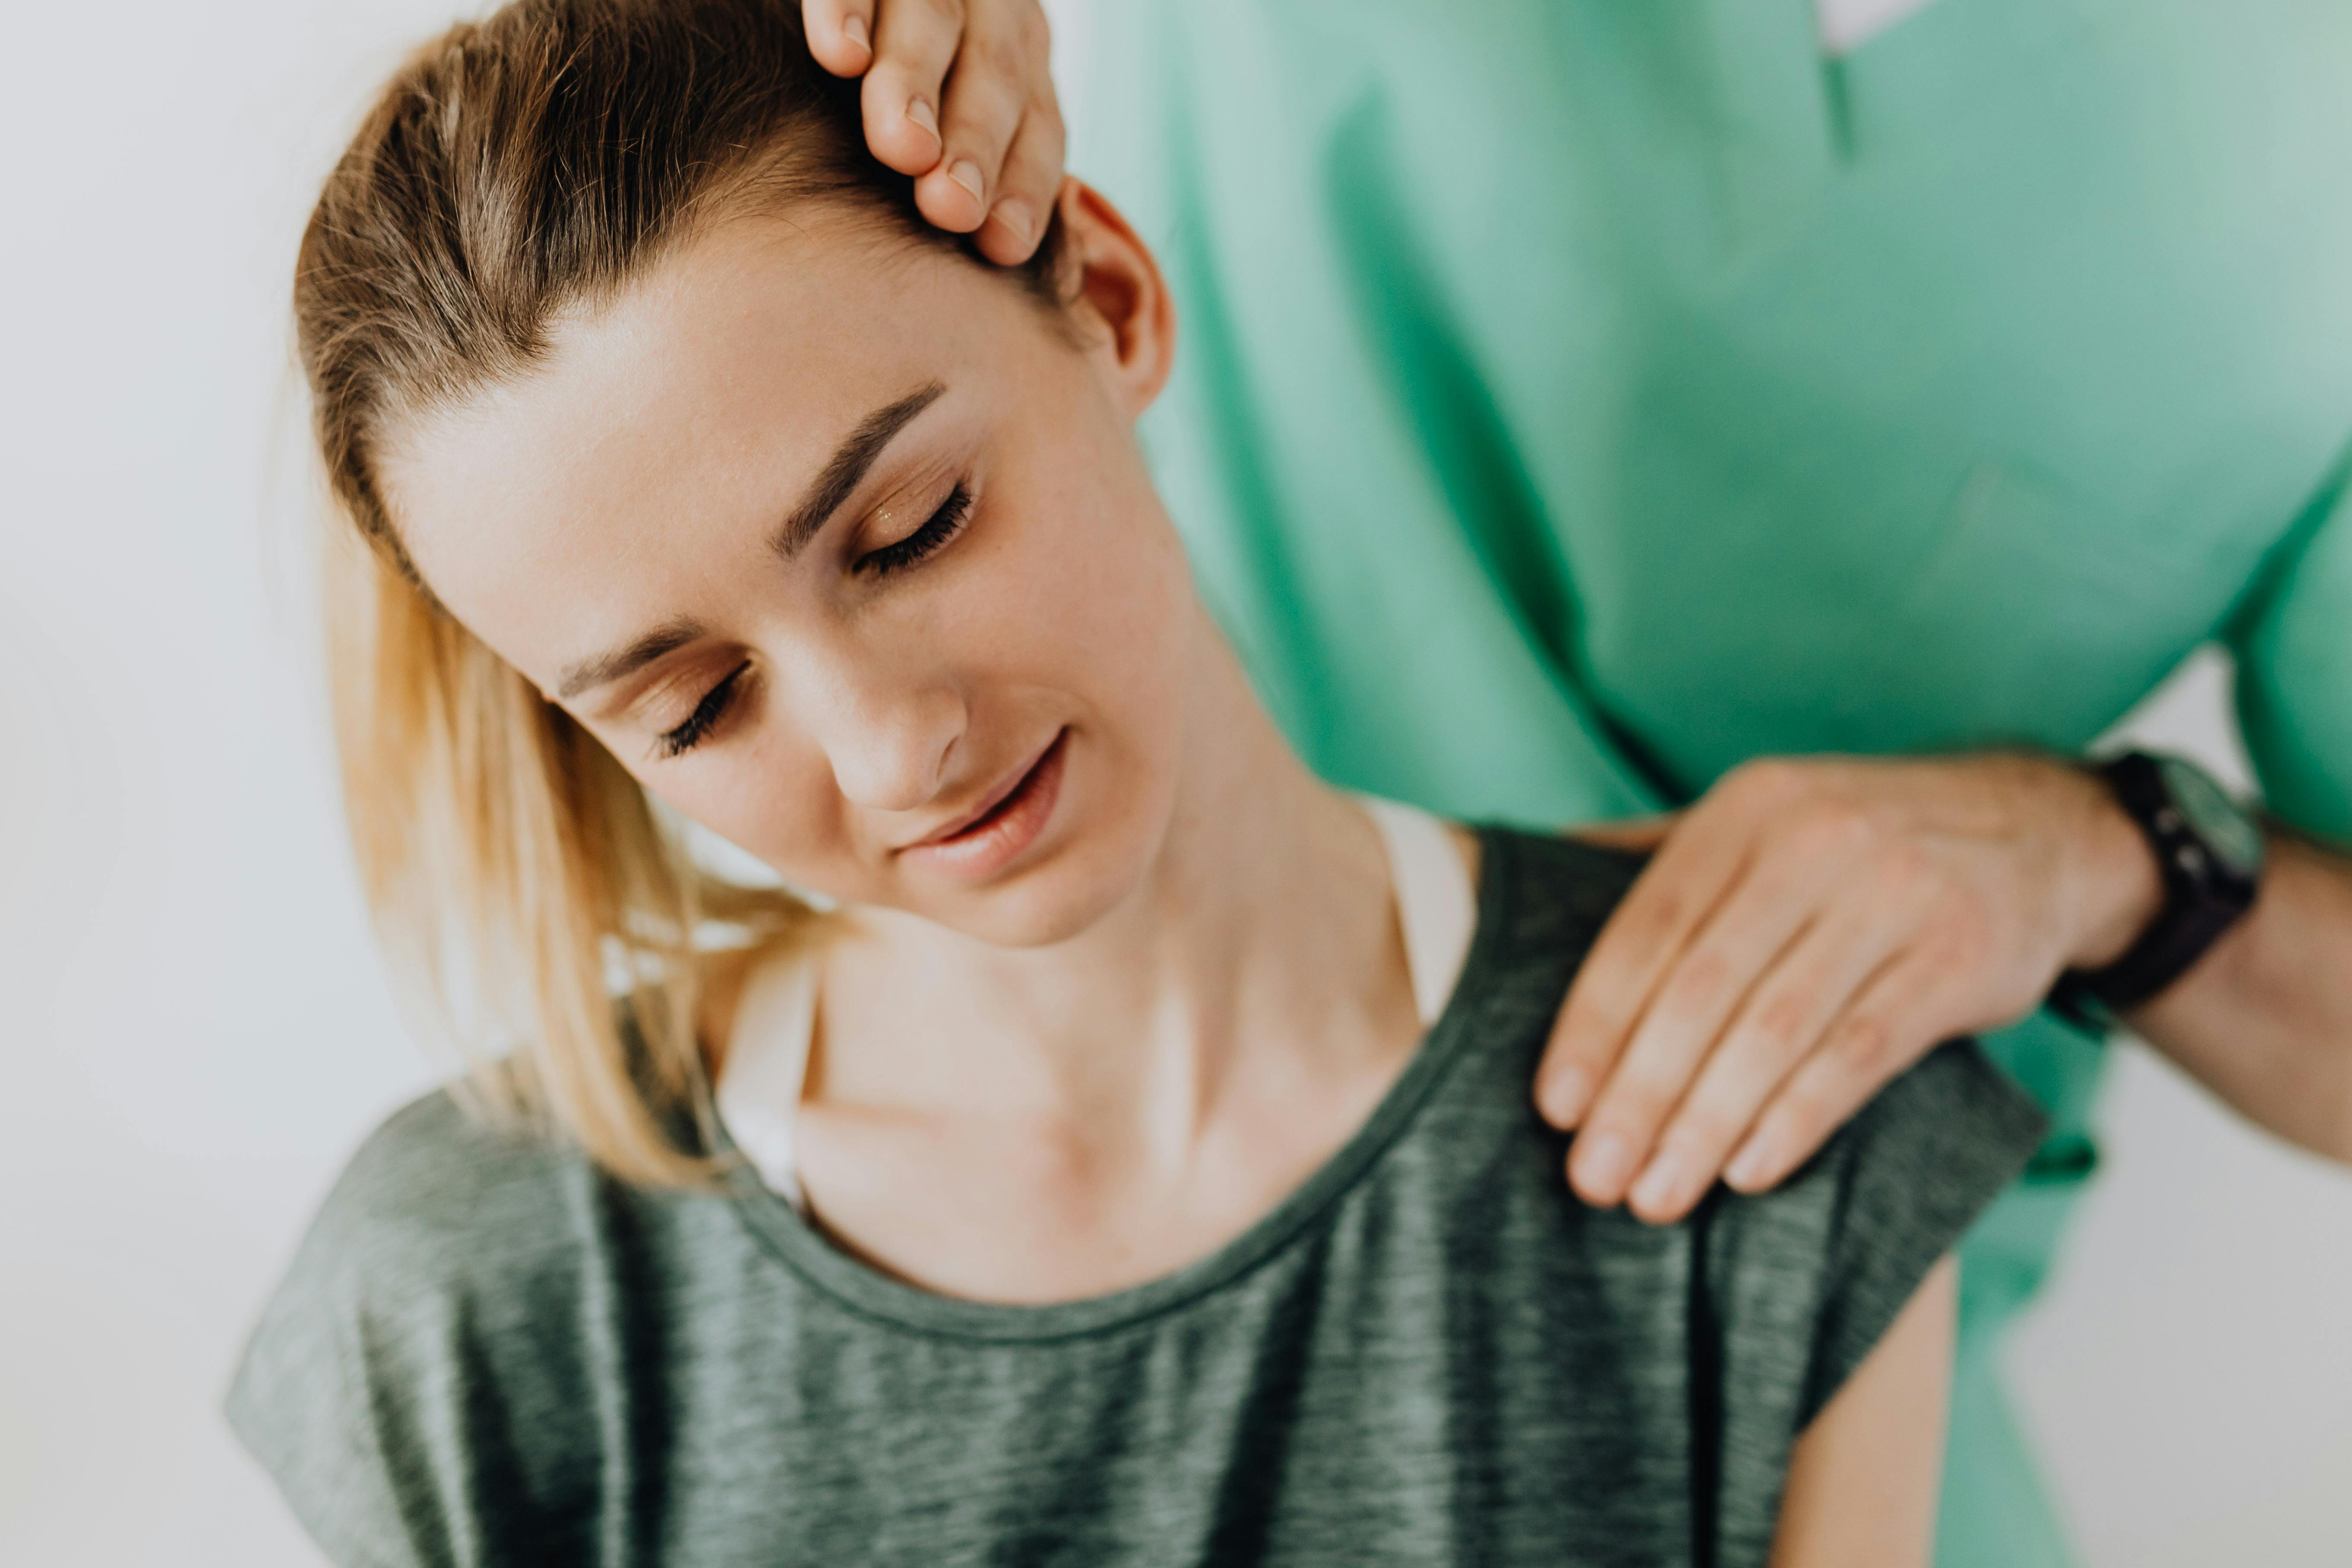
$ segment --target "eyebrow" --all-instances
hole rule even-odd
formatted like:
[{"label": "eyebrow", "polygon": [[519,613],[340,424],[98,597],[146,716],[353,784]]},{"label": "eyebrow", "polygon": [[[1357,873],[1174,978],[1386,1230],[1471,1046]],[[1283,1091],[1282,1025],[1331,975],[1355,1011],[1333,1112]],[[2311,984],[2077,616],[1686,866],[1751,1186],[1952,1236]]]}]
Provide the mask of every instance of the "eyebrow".
[{"label": "eyebrow", "polygon": [[646,633],[625,646],[570,667],[563,672],[555,695],[565,701],[590,689],[610,683],[647,666],[703,636],[703,627],[698,623],[682,617]]},{"label": "eyebrow", "polygon": [[[806,495],[771,538],[771,549],[788,561],[797,555],[855,490],[894,437],[947,389],[936,380],[867,416],[831,456]],[[562,701],[634,673],[705,635],[699,623],[681,617],[643,635],[623,647],[571,666],[562,673],[555,695]]]},{"label": "eyebrow", "polygon": [[944,384],[934,381],[866,416],[831,457],[804,497],[771,539],[771,548],[788,562],[799,552],[856,489],[877,459],[900,430],[946,391]]}]

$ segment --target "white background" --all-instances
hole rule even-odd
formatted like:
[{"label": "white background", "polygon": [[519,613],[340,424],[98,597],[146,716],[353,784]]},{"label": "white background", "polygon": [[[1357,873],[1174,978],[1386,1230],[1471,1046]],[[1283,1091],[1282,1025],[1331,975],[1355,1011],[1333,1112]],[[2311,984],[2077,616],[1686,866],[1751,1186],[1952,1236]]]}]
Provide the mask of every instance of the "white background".
[{"label": "white background", "polygon": [[[313,1561],[263,1479],[232,1445],[215,1412],[241,1336],[330,1176],[369,1124],[439,1073],[398,1022],[364,932],[333,800],[301,545],[310,500],[283,328],[289,265],[305,206],[366,89],[448,12],[434,0],[121,1],[15,8],[0,117],[0,995],[6,1003],[0,1131],[0,1562],[14,1565],[282,1565]],[[2352,1553],[2352,1180],[2263,1141],[2136,1051],[2123,1056],[2107,1104],[2107,1165],[2052,1292],[2012,1354],[2029,1418],[2096,1568],[2343,1564]],[[2152,725],[2229,761],[2218,667],[2208,660],[2156,707]]]}]

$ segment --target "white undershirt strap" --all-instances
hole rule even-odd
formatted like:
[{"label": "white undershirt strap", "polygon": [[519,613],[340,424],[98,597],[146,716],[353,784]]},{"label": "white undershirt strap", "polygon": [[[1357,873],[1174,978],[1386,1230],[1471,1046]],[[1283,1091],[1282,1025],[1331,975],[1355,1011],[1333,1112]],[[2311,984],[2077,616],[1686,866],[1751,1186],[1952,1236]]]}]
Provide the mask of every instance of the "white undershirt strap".
[{"label": "white undershirt strap", "polygon": [[798,1177],[794,1142],[797,1113],[803,1097],[815,1018],[819,970],[814,951],[804,949],[781,956],[756,968],[748,978],[737,1011],[715,1095],[717,1110],[730,1135],[770,1188],[804,1212],[806,1205]]},{"label": "white undershirt strap", "polygon": [[1464,966],[1476,923],[1475,896],[1471,877],[1444,822],[1418,808],[1375,797],[1358,796],[1383,839],[1419,1019],[1425,1029],[1433,1025],[1449,999]]},{"label": "white undershirt strap", "polygon": [[[769,1187],[805,1212],[806,1202],[797,1173],[795,1123],[804,1088],[817,1006],[819,969],[813,950],[784,954],[756,967],[746,980],[715,1095],[719,1113],[730,1135]],[[1444,823],[1416,808],[1369,796],[1358,796],[1383,841],[1418,1017],[1424,1029],[1435,1023],[1459,979],[1475,931],[1476,910],[1473,879]]]}]

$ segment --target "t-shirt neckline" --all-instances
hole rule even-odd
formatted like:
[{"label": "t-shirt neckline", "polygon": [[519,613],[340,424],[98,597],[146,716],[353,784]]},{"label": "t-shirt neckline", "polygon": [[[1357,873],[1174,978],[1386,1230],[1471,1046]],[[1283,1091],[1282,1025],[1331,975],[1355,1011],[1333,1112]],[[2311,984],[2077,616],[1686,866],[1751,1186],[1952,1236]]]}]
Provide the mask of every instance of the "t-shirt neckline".
[{"label": "t-shirt neckline", "polygon": [[752,1232],[805,1282],[860,1317],[933,1336],[1003,1342],[1035,1342],[1099,1333],[1158,1317],[1234,1282],[1279,1254],[1365,1176],[1384,1152],[1403,1134],[1470,1039],[1495,992],[1489,977],[1501,962],[1518,866],[1509,835],[1481,828],[1476,925],[1459,976],[1442,1013],[1424,1033],[1408,1062],[1363,1122],[1321,1165],[1241,1234],[1202,1257],[1160,1277],[1100,1295],[1040,1305],[986,1302],[936,1293],[891,1277],[832,1245],[782,1195],[771,1190],[730,1142],[721,1152],[735,1157],[727,1180],[734,1209]]}]

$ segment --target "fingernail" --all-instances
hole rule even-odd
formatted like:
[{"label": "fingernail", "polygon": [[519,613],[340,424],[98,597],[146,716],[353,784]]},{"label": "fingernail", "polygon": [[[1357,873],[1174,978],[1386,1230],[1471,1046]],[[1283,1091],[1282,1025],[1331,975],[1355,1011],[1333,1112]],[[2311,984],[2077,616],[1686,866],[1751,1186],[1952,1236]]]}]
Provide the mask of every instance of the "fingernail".
[{"label": "fingernail", "polygon": [[1615,1202],[1629,1173],[1634,1152],[1625,1140],[1614,1134],[1602,1134],[1590,1142],[1578,1163],[1583,1179],[1582,1185],[1592,1193],[1598,1202]]},{"label": "fingernail", "polygon": [[936,140],[939,134],[935,113],[926,99],[919,96],[911,100],[906,112],[907,119]]},{"label": "fingernail", "polygon": [[841,31],[844,37],[853,44],[870,52],[870,40],[866,26],[862,17],[853,15],[843,22]]},{"label": "fingernail", "polygon": [[1571,1066],[1556,1070],[1546,1081],[1539,1109],[1553,1125],[1563,1130],[1571,1129],[1587,1109],[1592,1091],[1591,1076],[1582,1068]]},{"label": "fingernail", "polygon": [[1765,1141],[1759,1137],[1749,1142],[1740,1149],[1726,1168],[1725,1178],[1728,1184],[1738,1189],[1751,1190],[1766,1184],[1772,1164]]},{"label": "fingernail", "polygon": [[970,192],[977,202],[984,199],[983,183],[976,164],[967,160],[958,160],[948,171],[949,178]]},{"label": "fingernail", "polygon": [[991,216],[1024,244],[1029,243],[1033,234],[1033,222],[1025,205],[1014,200],[1008,199],[998,202]]},{"label": "fingernail", "polygon": [[1671,1210],[1680,1206],[1690,1174],[1688,1163],[1682,1156],[1668,1152],[1653,1160],[1633,1188],[1632,1198],[1637,1208],[1653,1211]]}]

